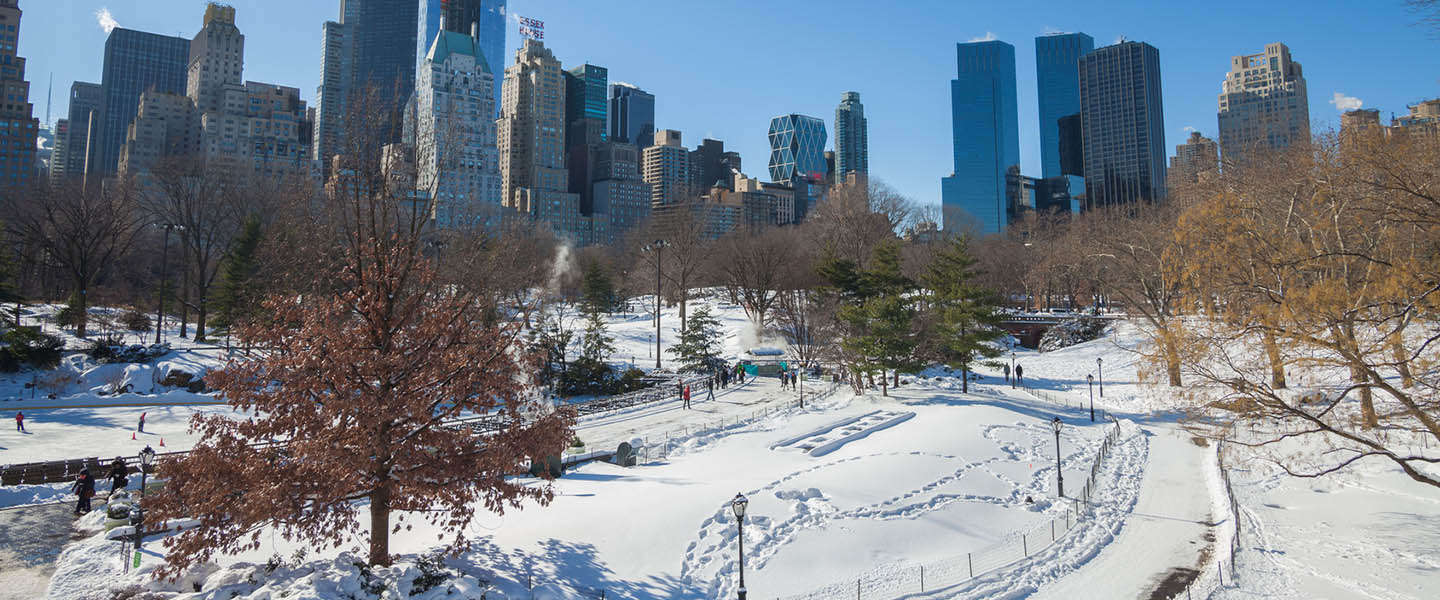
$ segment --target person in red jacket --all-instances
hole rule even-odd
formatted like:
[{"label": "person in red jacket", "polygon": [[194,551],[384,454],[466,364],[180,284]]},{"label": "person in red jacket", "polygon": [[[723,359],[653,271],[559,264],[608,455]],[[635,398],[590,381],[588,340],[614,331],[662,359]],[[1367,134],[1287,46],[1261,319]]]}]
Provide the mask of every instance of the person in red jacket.
[{"label": "person in red jacket", "polygon": [[689,385],[685,385],[683,392],[683,409],[690,409],[691,407],[690,403],[691,397],[691,389]]},{"label": "person in red jacket", "polygon": [[24,419],[23,412],[17,411],[15,418],[17,425],[17,431],[22,433],[26,433],[23,424]]}]

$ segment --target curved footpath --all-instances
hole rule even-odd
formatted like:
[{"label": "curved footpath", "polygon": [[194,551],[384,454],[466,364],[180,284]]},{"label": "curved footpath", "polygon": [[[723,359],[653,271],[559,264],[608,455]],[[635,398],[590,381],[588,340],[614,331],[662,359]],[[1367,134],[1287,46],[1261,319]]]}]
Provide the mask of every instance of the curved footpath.
[{"label": "curved footpath", "polygon": [[1214,453],[1213,447],[1198,445],[1190,434],[1174,427],[1147,425],[1142,427],[1150,442],[1149,456],[1138,501],[1117,537],[1096,556],[1065,577],[1039,589],[1032,599],[1110,598],[1165,598],[1180,591],[1210,560],[1216,533],[1205,463]]}]

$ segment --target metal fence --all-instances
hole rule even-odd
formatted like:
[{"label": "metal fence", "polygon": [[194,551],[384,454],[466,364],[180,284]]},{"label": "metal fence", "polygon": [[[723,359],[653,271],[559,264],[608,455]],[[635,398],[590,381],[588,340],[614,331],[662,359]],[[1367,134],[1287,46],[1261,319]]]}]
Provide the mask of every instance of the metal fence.
[{"label": "metal fence", "polygon": [[1071,499],[1075,502],[1058,515],[1029,529],[1014,533],[984,549],[929,563],[914,565],[886,565],[866,572],[852,579],[827,585],[807,593],[787,597],[783,600],[892,600],[906,595],[942,590],[1023,560],[1047,548],[1070,532],[1089,514],[1090,498],[1096,486],[1100,470],[1120,440],[1121,429],[1117,420],[1107,413],[1105,417],[1111,424],[1091,465],[1089,473],[1081,492]]}]

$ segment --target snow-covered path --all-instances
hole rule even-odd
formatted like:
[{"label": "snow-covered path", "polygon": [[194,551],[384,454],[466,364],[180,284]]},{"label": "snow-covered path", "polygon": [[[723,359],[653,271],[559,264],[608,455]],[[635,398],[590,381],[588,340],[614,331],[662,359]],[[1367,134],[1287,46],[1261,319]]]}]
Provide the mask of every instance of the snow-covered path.
[{"label": "snow-covered path", "polygon": [[1204,464],[1213,449],[1195,444],[1188,433],[1166,427],[1147,427],[1145,431],[1150,437],[1150,451],[1139,498],[1132,514],[1128,516],[1118,536],[1093,559],[1071,574],[1040,589],[1033,599],[1063,599],[1093,597],[1100,591],[1108,598],[1147,598],[1171,577],[1179,578],[1180,569],[1197,569],[1209,558],[1214,537],[1210,493],[1205,479]]},{"label": "snow-covered path", "polygon": [[0,598],[41,598],[45,596],[61,547],[71,539],[72,507],[69,503],[63,503],[0,511]]}]

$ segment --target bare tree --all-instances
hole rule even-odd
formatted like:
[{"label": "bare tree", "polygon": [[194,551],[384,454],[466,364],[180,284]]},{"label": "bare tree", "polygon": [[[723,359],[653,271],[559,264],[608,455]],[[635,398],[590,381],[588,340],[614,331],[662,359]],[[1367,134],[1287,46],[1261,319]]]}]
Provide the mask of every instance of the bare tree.
[{"label": "bare tree", "polygon": [[774,228],[755,232],[737,232],[720,240],[712,257],[715,272],[731,295],[736,299],[758,331],[768,324],[769,313],[779,294],[789,286],[784,280],[800,257],[797,247],[800,241],[789,232]]},{"label": "bare tree", "polygon": [[53,187],[41,187],[29,190],[13,189],[3,197],[10,219],[6,222],[15,238],[26,240],[23,247],[34,253],[29,259],[36,263],[53,265],[65,274],[76,302],[79,319],[76,335],[86,336],[91,291],[104,274],[131,249],[143,224],[137,205],[135,188],[130,180],[119,179],[100,184],[70,180]]}]

